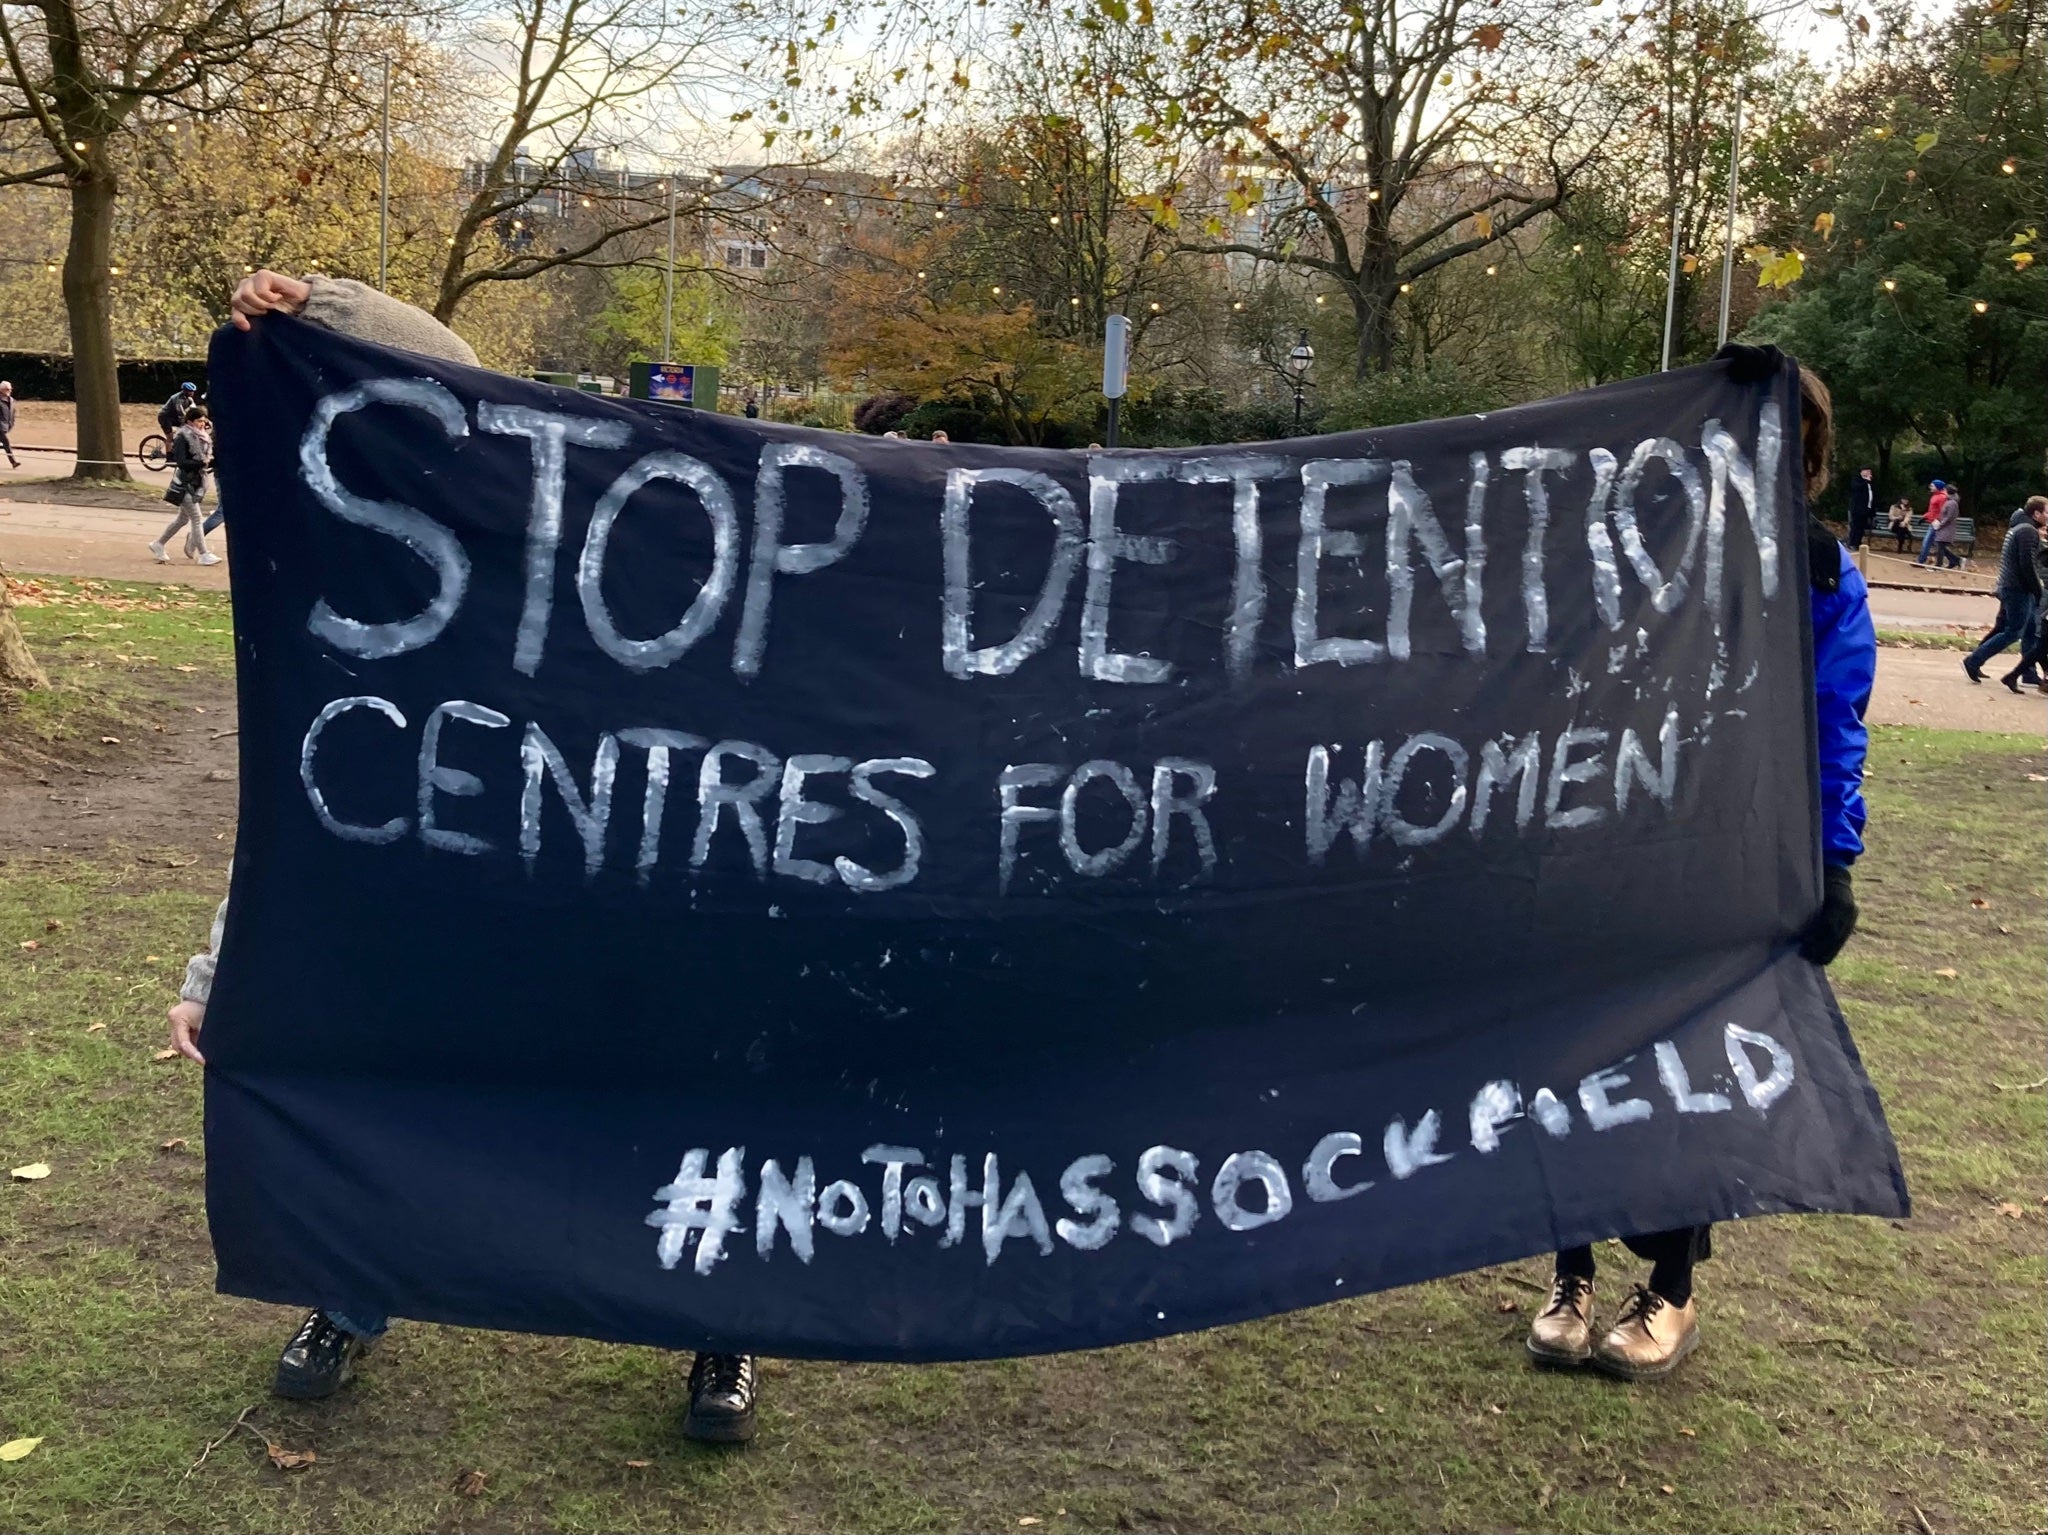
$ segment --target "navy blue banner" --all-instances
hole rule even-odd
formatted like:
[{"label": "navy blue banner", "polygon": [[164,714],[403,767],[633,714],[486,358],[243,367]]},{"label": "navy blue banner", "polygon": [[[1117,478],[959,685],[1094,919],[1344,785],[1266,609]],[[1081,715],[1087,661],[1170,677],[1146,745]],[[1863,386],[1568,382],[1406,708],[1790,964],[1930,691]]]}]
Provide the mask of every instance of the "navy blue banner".
[{"label": "navy blue banner", "polygon": [[234,544],[243,795],[231,908],[207,1030],[209,1207],[224,1290],[334,1309],[677,1346],[847,1358],[952,1359],[1102,1345],[1254,1317],[1611,1235],[1777,1211],[1904,1212],[1897,1156],[1825,980],[1791,945],[1820,902],[1814,709],[1794,370],[1745,383],[1712,364],[1496,414],[1320,438],[1185,451],[1063,452],[883,441],[581,394],[390,352],[276,316],[216,338],[211,367]]}]

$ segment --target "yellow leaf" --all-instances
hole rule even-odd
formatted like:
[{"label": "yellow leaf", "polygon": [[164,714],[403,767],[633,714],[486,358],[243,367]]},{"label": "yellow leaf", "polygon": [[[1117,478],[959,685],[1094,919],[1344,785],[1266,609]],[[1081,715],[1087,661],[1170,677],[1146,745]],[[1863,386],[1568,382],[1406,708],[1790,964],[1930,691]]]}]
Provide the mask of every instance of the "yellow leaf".
[{"label": "yellow leaf", "polygon": [[1803,258],[1797,250],[1787,251],[1762,265],[1758,274],[1758,286],[1781,288],[1787,287],[1802,278],[1804,267]]},{"label": "yellow leaf", "polygon": [[2016,271],[2023,271],[2031,267],[2035,260],[2033,253],[2025,251],[2015,251],[2009,258]]},{"label": "yellow leaf", "polygon": [[1494,232],[1494,220],[1490,212],[1480,211],[1474,215],[1474,225],[1481,239],[1491,239]]},{"label": "yellow leaf", "polygon": [[1694,254],[1685,254],[1682,258],[1681,264],[1683,272],[1690,274],[1696,272],[1698,267],[1698,257]]},{"label": "yellow leaf", "polygon": [[2002,76],[2011,72],[2017,68],[2019,61],[2018,54],[2004,54],[2002,55],[1986,55],[1981,58],[1981,65],[1986,73],[1995,76]]},{"label": "yellow leaf", "polygon": [[47,1163],[35,1162],[10,1169],[10,1176],[17,1181],[35,1181],[47,1178],[51,1173],[51,1168]]},{"label": "yellow leaf", "polygon": [[43,1440],[41,1436],[26,1438],[19,1438],[0,1445],[0,1462],[11,1462],[23,1459],[35,1450]]},{"label": "yellow leaf", "polygon": [[1934,969],[1933,974],[1943,979],[1957,979],[1959,972],[1954,968],[1948,967]]},{"label": "yellow leaf", "polygon": [[1939,133],[1935,131],[1926,131],[1915,136],[1914,145],[1916,156],[1922,156],[1938,144],[1940,139]]},{"label": "yellow leaf", "polygon": [[1831,238],[1836,216],[1831,212],[1823,212],[1816,215],[1813,225],[1814,230],[1819,233],[1825,238]]}]

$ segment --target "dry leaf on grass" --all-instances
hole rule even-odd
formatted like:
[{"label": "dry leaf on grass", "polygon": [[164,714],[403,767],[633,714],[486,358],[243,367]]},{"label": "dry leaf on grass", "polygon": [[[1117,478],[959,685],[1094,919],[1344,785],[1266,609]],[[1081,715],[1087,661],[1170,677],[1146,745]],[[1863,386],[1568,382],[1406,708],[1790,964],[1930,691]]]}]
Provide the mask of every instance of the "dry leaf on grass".
[{"label": "dry leaf on grass", "polygon": [[60,930],[63,925],[62,921],[54,918],[46,919],[45,928],[46,932],[55,932]]},{"label": "dry leaf on grass", "polygon": [[1973,908],[1979,910],[1988,909],[1990,903],[1985,899],[1981,897],[1973,897],[1970,903]]},{"label": "dry leaf on grass", "polygon": [[1697,1432],[1694,1428],[1688,1427],[1681,1427],[1678,1432],[1683,1436],[1689,1438],[1697,1438]]},{"label": "dry leaf on grass", "polygon": [[157,1062],[164,1062],[177,1058],[178,1052],[175,1048],[166,1047],[158,1050],[153,1054],[152,1059]]},{"label": "dry leaf on grass", "polygon": [[21,1460],[34,1451],[43,1440],[42,1436],[19,1438],[0,1444],[0,1462],[9,1462]]},{"label": "dry leaf on grass", "polygon": [[185,1137],[176,1137],[162,1143],[159,1148],[160,1152],[169,1153],[174,1153],[185,1149],[189,1143]]},{"label": "dry leaf on grass", "polygon": [[623,1462],[626,1468],[638,1470],[650,1468],[651,1461],[644,1459],[629,1459]]},{"label": "dry leaf on grass", "polygon": [[106,1027],[104,1022],[95,1022],[87,1026],[86,1033],[105,1031]]},{"label": "dry leaf on grass", "polygon": [[2025,1212],[2019,1204],[2009,1201],[2001,1201],[1995,1206],[1997,1214],[2013,1219],[2022,1219]]},{"label": "dry leaf on grass", "polygon": [[1020,1527],[1027,1527],[1039,1525],[1043,1522],[1039,1517],[1033,1516],[1026,1516],[1018,1518],[1018,1523]]},{"label": "dry leaf on grass", "polygon": [[462,1471],[455,1480],[454,1489],[458,1494],[467,1497],[476,1497],[481,1495],[485,1489],[487,1481],[487,1474],[475,1469]]},{"label": "dry leaf on grass", "polygon": [[1957,979],[1960,973],[1953,967],[1942,967],[1932,971],[1935,976],[1946,979]]},{"label": "dry leaf on grass", "polygon": [[52,1173],[48,1163],[36,1162],[15,1167],[10,1170],[10,1177],[18,1181],[35,1181],[47,1178]]},{"label": "dry leaf on grass", "polygon": [[1670,1484],[1661,1484],[1660,1491],[1665,1495],[1674,1495],[1676,1490],[1674,1485]]},{"label": "dry leaf on grass", "polygon": [[1496,1311],[1501,1314],[1510,1314],[1519,1311],[1519,1303],[1511,1298],[1503,1297],[1496,1302]]},{"label": "dry leaf on grass", "polygon": [[281,1471],[298,1471],[317,1463],[317,1453],[312,1450],[295,1450],[282,1447],[273,1442],[266,1441],[266,1453],[271,1463]]},{"label": "dry leaf on grass", "polygon": [[2030,772],[2024,775],[2026,780],[2030,782],[2048,782],[2048,775],[2033,773]]},{"label": "dry leaf on grass", "polygon": [[39,940],[27,940],[21,942],[19,946],[23,951],[32,952],[39,950],[42,946]]}]

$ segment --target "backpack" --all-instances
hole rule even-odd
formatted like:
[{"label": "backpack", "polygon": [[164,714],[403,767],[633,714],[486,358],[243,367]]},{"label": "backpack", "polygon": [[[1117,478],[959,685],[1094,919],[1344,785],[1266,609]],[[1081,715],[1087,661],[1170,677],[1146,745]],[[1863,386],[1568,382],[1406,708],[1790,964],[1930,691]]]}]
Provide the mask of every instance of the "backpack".
[{"label": "backpack", "polygon": [[157,419],[159,427],[166,436],[172,436],[185,422],[182,394],[169,400],[160,408]]}]

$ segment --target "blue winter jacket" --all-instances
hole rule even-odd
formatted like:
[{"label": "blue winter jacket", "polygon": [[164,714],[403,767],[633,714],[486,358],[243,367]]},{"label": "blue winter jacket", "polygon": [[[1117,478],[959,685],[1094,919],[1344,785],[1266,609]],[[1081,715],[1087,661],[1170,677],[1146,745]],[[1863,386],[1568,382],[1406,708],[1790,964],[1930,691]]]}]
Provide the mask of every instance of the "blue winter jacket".
[{"label": "blue winter jacket", "polygon": [[1849,865],[1862,853],[1866,813],[1862,783],[1869,736],[1863,719],[1872,692],[1876,663],[1876,638],[1868,603],[1868,588],[1846,549],[1834,545],[1840,564],[1839,586],[1834,592],[1813,589],[1812,598],[1823,858],[1828,864]]}]

